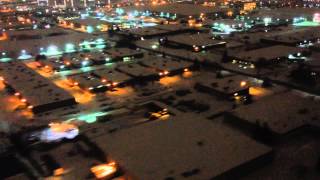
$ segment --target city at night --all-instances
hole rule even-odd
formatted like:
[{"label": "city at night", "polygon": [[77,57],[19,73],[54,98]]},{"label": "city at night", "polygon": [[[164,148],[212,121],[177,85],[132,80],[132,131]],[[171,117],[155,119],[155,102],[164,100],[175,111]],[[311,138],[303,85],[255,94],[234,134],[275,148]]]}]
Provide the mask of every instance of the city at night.
[{"label": "city at night", "polygon": [[0,180],[298,180],[320,180],[320,0],[0,0]]}]

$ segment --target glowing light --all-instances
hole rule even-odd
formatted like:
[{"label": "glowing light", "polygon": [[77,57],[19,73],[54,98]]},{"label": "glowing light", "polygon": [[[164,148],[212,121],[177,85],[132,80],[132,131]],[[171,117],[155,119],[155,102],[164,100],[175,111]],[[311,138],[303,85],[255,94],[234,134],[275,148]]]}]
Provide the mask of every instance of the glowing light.
[{"label": "glowing light", "polygon": [[90,61],[89,60],[85,60],[81,62],[82,67],[85,67],[89,65],[90,63]]},{"label": "glowing light", "polygon": [[70,64],[72,63],[68,61],[67,60],[64,64],[68,66],[72,65]]},{"label": "glowing light", "polygon": [[302,22],[298,22],[293,24],[294,26],[303,27],[315,27],[320,25],[320,23],[311,21],[304,21]]},{"label": "glowing light", "polygon": [[116,12],[119,16],[120,15],[124,14],[124,9],[120,8],[116,8]]},{"label": "glowing light", "polygon": [[92,112],[94,113],[83,114],[77,117],[76,119],[80,120],[81,121],[85,121],[87,123],[93,123],[97,121],[97,117],[100,116],[106,115],[108,113],[104,112]]},{"label": "glowing light", "polygon": [[240,86],[243,87],[247,85],[247,82],[245,81],[241,81]]},{"label": "glowing light", "polygon": [[20,56],[16,59],[23,60],[31,59],[33,57],[29,54],[28,54],[26,50],[22,50]]},{"label": "glowing light", "polygon": [[64,174],[65,172],[66,171],[62,168],[57,168],[59,169],[55,169],[54,172],[54,176],[60,176]]},{"label": "glowing light", "polygon": [[176,84],[180,82],[181,82],[181,77],[177,76],[170,76],[172,77],[168,76],[164,76],[166,77],[162,77],[159,81],[160,84],[164,86],[171,86]]},{"label": "glowing light", "polygon": [[164,108],[164,109],[157,112],[155,112],[151,113],[150,118],[155,119],[153,118],[157,119],[166,120],[170,117],[169,111],[168,113],[168,109]]},{"label": "glowing light", "polygon": [[8,39],[8,37],[7,33],[2,33],[2,36],[0,36],[0,41],[3,41]]},{"label": "glowing light", "polygon": [[320,23],[320,13],[315,13],[313,17],[313,22]]},{"label": "glowing light", "polygon": [[113,162],[106,164],[102,164],[95,166],[90,169],[93,174],[94,174],[97,179],[109,178],[110,177],[114,174],[115,174],[117,170],[116,165],[114,162]]},{"label": "glowing light", "polygon": [[2,57],[0,57],[0,62],[8,62],[12,60],[12,58],[8,57],[7,57],[5,53],[2,53]]},{"label": "glowing light", "polygon": [[83,50],[90,50],[91,48],[91,43],[87,41],[83,41],[83,42],[79,44]]},{"label": "glowing light", "polygon": [[47,49],[46,55],[49,56],[55,56],[63,53],[59,51],[57,46],[53,45],[50,45]]},{"label": "glowing light", "polygon": [[97,45],[98,44],[104,44],[105,42],[105,40],[101,38],[99,38],[95,41]]},{"label": "glowing light", "polygon": [[249,94],[253,96],[261,97],[272,94],[273,93],[272,90],[269,90],[265,88],[257,87],[250,87],[249,90]]},{"label": "glowing light", "polygon": [[197,52],[201,49],[197,46],[192,47],[195,49],[193,50]]},{"label": "glowing light", "polygon": [[79,134],[79,130],[75,125],[66,123],[50,123],[49,126],[49,128],[47,128],[41,132],[40,136],[40,140],[46,142],[58,141],[64,139],[74,139]]},{"label": "glowing light", "polygon": [[218,24],[220,23],[214,23],[213,27],[212,28],[219,31],[224,33],[229,34],[232,32],[234,32],[238,30],[234,28],[229,25],[226,25],[222,23]]},{"label": "glowing light", "polygon": [[76,51],[75,46],[74,44],[69,43],[65,45],[65,52],[67,53],[71,53]]},{"label": "glowing light", "polygon": [[263,19],[263,21],[265,25],[266,26],[267,26],[272,22],[272,18],[268,17],[267,17]]},{"label": "glowing light", "polygon": [[93,33],[94,32],[94,28],[91,26],[87,26],[86,31],[89,33]]}]

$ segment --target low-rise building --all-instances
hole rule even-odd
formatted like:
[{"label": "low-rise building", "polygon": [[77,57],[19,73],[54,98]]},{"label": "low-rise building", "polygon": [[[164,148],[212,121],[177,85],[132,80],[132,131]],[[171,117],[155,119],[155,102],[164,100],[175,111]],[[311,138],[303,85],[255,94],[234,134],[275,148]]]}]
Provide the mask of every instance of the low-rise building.
[{"label": "low-rise building", "polygon": [[253,132],[257,128],[267,130],[277,136],[284,135],[297,129],[307,125],[318,119],[320,113],[318,109],[319,105],[319,102],[307,97],[302,97],[299,95],[292,92],[286,92],[266,97],[252,104],[246,106],[242,106],[230,112],[226,118],[226,119],[232,123],[236,123],[244,125],[243,127],[247,127],[249,131]]},{"label": "low-rise building", "polygon": [[115,133],[99,137],[95,140],[105,152],[125,169],[129,177],[136,179],[181,179],[185,178],[200,179],[231,178],[240,171],[243,173],[248,171],[250,168],[262,166],[270,160],[272,156],[272,149],[260,143],[259,143],[235,130],[222,124],[216,124],[210,121],[202,119],[197,116],[186,114],[187,115],[170,116],[168,120],[151,122],[130,128],[124,129]]},{"label": "low-rise building", "polygon": [[200,90],[201,91],[214,95],[218,97],[222,97],[228,99],[243,100],[247,100],[243,98],[248,98],[249,94],[250,82],[248,81],[248,77],[240,75],[234,75],[224,76],[220,75],[222,77],[218,77],[219,75],[213,73],[206,73],[206,79],[202,76],[197,79],[197,83],[195,84],[195,88]]},{"label": "low-rise building", "polygon": [[62,89],[56,86],[56,85],[34,71],[21,62],[12,62],[8,63],[0,63],[0,73],[7,87],[11,93],[20,98],[20,101],[25,104],[27,108],[31,109],[34,113],[38,113],[54,109],[61,107],[68,106],[76,104],[75,98],[70,94]]},{"label": "low-rise building", "polygon": [[94,76],[93,76],[89,73],[83,73],[81,74],[76,74],[68,76],[68,80],[69,80],[71,85],[80,87],[82,89],[86,91],[93,92],[102,92],[107,90],[107,86],[98,78]]},{"label": "low-rise building", "polygon": [[204,50],[205,50],[218,47],[225,47],[226,43],[225,41],[217,40],[211,35],[206,33],[201,33],[199,34],[181,34],[173,36],[166,37],[159,40],[161,45],[162,44],[165,46],[173,47],[178,48],[183,48],[189,50],[191,50],[197,52]]},{"label": "low-rise building", "polygon": [[305,56],[309,55],[309,51],[306,49],[295,47],[280,45],[276,45],[274,46],[273,46],[262,48],[245,51],[243,51],[235,55],[233,55],[233,63],[236,63],[241,64],[245,66],[254,66],[263,61],[263,63],[270,64],[279,63],[284,61],[285,60],[297,58],[295,59],[304,59]]}]

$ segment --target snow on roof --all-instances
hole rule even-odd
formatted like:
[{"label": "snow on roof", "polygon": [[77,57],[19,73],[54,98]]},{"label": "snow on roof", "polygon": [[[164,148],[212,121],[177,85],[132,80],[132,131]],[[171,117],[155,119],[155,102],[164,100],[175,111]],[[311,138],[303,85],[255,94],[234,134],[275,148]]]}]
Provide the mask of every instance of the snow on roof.
[{"label": "snow on roof", "polygon": [[149,67],[154,68],[158,70],[165,70],[172,71],[190,67],[191,65],[192,67],[192,63],[186,61],[180,60],[174,60],[167,58],[158,57],[152,56],[148,56],[141,60],[141,64],[145,65]]},{"label": "snow on roof", "polygon": [[[0,49],[7,52],[13,52],[18,53],[22,50],[26,50],[28,53],[37,54],[39,53],[41,47],[42,48],[47,49],[48,47],[53,45],[57,47],[59,50],[63,50],[65,47],[66,43],[71,43],[75,45],[76,47],[85,40],[98,39],[99,37],[86,33],[81,33],[72,31],[68,31],[57,28],[58,29],[51,29],[53,30],[48,29],[47,31],[42,30],[22,31],[21,32],[17,31],[13,34],[25,34],[23,33],[29,34],[33,36],[40,36],[40,38],[21,40],[14,40],[0,41]],[[47,36],[51,34],[52,36]]]},{"label": "snow on roof", "polygon": [[[147,49],[158,52],[159,53],[170,55],[174,57],[178,57],[183,59],[187,59],[193,61],[197,61],[197,60],[202,62],[205,61],[212,62],[216,62],[220,61],[222,56],[217,53],[213,51],[207,51],[204,53],[199,52],[194,52],[184,49],[171,48],[166,46],[160,46],[158,45],[158,41],[156,40],[150,39],[152,40],[137,41],[135,44],[139,47],[145,49]],[[155,49],[153,49],[153,45],[157,45],[159,46]]]},{"label": "snow on roof", "polygon": [[130,77],[129,76],[125,74],[115,70],[116,69],[107,68],[103,68],[105,69],[101,69],[93,71],[93,73],[104,79],[108,80],[106,81],[116,82],[120,83],[129,81],[132,78]]},{"label": "snow on roof", "polygon": [[132,6],[123,8],[128,11],[133,10],[143,11],[148,10],[152,12],[156,12],[160,13],[161,12],[175,14],[183,16],[198,16],[202,13],[207,14],[211,14],[215,13],[224,12],[228,10],[229,9],[223,8],[219,8],[209,7],[198,4],[191,4],[173,3],[167,3],[169,4],[161,5],[153,5],[137,6]]},{"label": "snow on roof", "polygon": [[157,121],[148,123],[119,131],[119,132],[98,137],[96,141],[105,152],[108,152],[111,158],[126,169],[130,174],[139,179],[165,179],[170,177],[179,179],[187,176],[188,172],[193,175],[192,179],[209,179],[227,172],[232,169],[249,162],[259,157],[271,152],[270,148],[255,141],[241,133],[230,128],[222,124],[217,124],[190,114],[185,114],[170,118],[164,121]]},{"label": "snow on roof", "polygon": [[[217,91],[224,93],[232,93],[236,92],[249,88],[249,86],[248,77],[240,75],[235,75],[218,78],[217,79],[216,74],[212,73],[206,73],[196,78],[198,83],[209,88],[211,88]],[[241,85],[242,82],[245,82],[245,85]]]},{"label": "snow on roof", "polygon": [[251,17],[258,17],[262,18],[267,17],[283,19],[291,19],[297,17],[307,17],[305,16],[311,17],[316,13],[320,13],[320,10],[317,8],[298,8],[300,7],[295,8],[291,7],[290,8],[284,7],[286,8],[279,8],[273,9],[265,8],[257,10],[256,11],[255,13],[248,15]]},{"label": "snow on roof", "polygon": [[289,54],[296,54],[303,51],[303,49],[301,48],[286,46],[281,45],[277,45],[275,46],[267,47],[263,48],[246,51],[243,51],[239,53],[236,55],[235,56],[236,59],[241,60],[253,62],[257,62],[259,59],[263,58],[267,60],[273,60],[282,57],[288,57]]},{"label": "snow on roof", "polygon": [[127,33],[138,36],[154,36],[166,34],[174,32],[183,31],[190,31],[194,29],[187,26],[179,24],[167,24],[165,25],[159,25],[151,27],[138,28],[130,29],[125,32],[129,32]]},{"label": "snow on roof", "polygon": [[137,36],[152,36],[164,34],[169,32],[168,31],[163,29],[160,29],[152,27],[144,27],[146,28],[141,28],[129,29],[127,32],[130,34]]},{"label": "snow on roof", "polygon": [[112,59],[113,58],[120,58],[134,56],[141,55],[144,53],[136,50],[135,50],[127,48],[111,48],[113,49],[109,49],[104,51],[105,53],[110,55]]},{"label": "snow on roof", "polygon": [[309,28],[297,29],[289,31],[280,31],[279,33],[268,36],[263,37],[262,39],[270,40],[281,43],[289,43],[293,44],[306,41],[313,40],[319,38],[320,38],[320,27],[311,27]]},{"label": "snow on roof", "polygon": [[[63,102],[69,100],[74,100],[74,98],[71,94],[60,88],[50,81],[37,73],[31,69],[21,62],[12,62],[8,63],[0,63],[0,72],[9,85],[18,92],[35,108],[39,106],[50,104],[55,104],[59,102]],[[66,102],[64,105],[68,105]]]},{"label": "snow on roof", "polygon": [[233,115],[243,120],[252,124],[256,124],[257,121],[261,125],[266,123],[271,130],[279,134],[284,134],[318,119],[320,115],[319,106],[320,108],[320,102],[310,99],[302,97],[291,92],[287,92],[279,94],[272,96],[268,96],[260,100],[249,105],[239,107],[231,112]]},{"label": "snow on roof", "polygon": [[95,27],[102,24],[109,24],[105,21],[103,21],[95,18],[91,18],[87,17],[88,18],[82,19],[81,18],[77,19],[69,20],[69,21],[80,24],[86,26],[93,26]]},{"label": "snow on roof", "polygon": [[122,64],[118,66],[117,67],[116,69],[122,72],[126,73],[131,76],[136,77],[144,77],[148,76],[157,75],[158,73],[150,68],[145,67],[135,63],[129,64]]},{"label": "snow on roof", "polygon": [[68,76],[68,80],[69,79],[73,81],[78,83],[81,87],[86,88],[92,88],[97,87],[103,84],[100,79],[94,77],[89,73],[82,73],[80,74],[76,74]]},{"label": "snow on roof", "polygon": [[212,36],[212,35],[206,33],[203,33],[199,34],[181,34],[173,36],[169,36],[168,39],[168,41],[180,44],[191,46],[195,45],[196,46],[209,46],[221,44],[226,42],[218,40],[215,40]]}]

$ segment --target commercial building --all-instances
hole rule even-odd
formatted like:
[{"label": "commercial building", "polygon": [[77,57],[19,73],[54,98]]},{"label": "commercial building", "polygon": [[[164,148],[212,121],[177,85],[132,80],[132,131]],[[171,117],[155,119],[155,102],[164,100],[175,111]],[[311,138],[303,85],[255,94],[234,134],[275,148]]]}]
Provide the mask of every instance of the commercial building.
[{"label": "commercial building", "polygon": [[92,75],[90,74],[92,73],[83,73],[79,74],[76,74],[68,76],[68,80],[70,81],[70,85],[77,86],[86,91],[93,92],[102,92],[107,90],[107,86],[98,78]]},{"label": "commercial building", "polygon": [[119,132],[100,137],[95,140],[103,150],[109,153],[110,157],[122,166],[126,171],[129,177],[136,179],[181,179],[185,178],[198,179],[212,179],[236,177],[239,172],[244,173],[249,171],[250,169],[259,167],[271,160],[272,154],[272,149],[264,145],[259,143],[237,131],[222,124],[216,124],[210,121],[188,114],[189,115],[170,116],[168,120],[162,121],[155,121],[119,131]]},{"label": "commercial building", "polygon": [[163,41],[163,45],[166,46],[178,48],[182,48],[196,52],[199,52],[203,50],[206,50],[219,47],[225,47],[226,43],[225,41],[217,40],[209,34],[205,33],[202,33],[198,34],[181,34],[173,36],[171,36],[160,39],[160,45],[162,40]]},{"label": "commercial building", "polygon": [[249,95],[250,81],[248,81],[248,77],[239,75],[230,75],[226,76],[220,75],[222,77],[218,77],[218,75],[213,73],[207,73],[206,76],[207,78],[200,77],[197,79],[197,83],[195,84],[195,88],[200,90],[201,91],[220,97],[227,99],[236,100],[245,100]]},{"label": "commercial building", "polygon": [[243,51],[233,56],[233,63],[243,64],[244,65],[248,66],[253,65],[253,66],[259,63],[261,63],[261,61],[265,61],[264,63],[270,64],[274,64],[282,62],[291,58],[303,59],[304,56],[308,56],[310,52],[306,49],[281,45],[276,45],[274,46],[273,46],[262,48],[245,51]]},{"label": "commercial building", "polygon": [[274,35],[268,36],[261,38],[261,42],[272,44],[280,44],[292,46],[299,46],[311,44],[318,41],[320,38],[320,34],[319,27],[312,27],[310,28],[304,28],[291,31],[283,32],[278,32],[280,33]]},{"label": "commercial building", "polygon": [[20,98],[20,101],[25,104],[26,108],[30,109],[35,113],[39,113],[62,107],[77,104],[73,96],[67,92],[58,87],[47,79],[38,74],[21,62],[12,62],[8,63],[0,63],[0,73],[7,87],[12,94]]},{"label": "commercial building", "polygon": [[306,97],[300,97],[302,96],[293,92],[285,92],[273,96],[269,96],[260,101],[258,101],[250,105],[240,107],[230,112],[226,118],[230,123],[240,124],[248,130],[252,132],[257,128],[266,130],[270,132],[276,136],[276,137],[287,134],[302,127],[312,123],[319,118],[319,112],[316,110],[319,106],[319,102],[313,100]]}]

